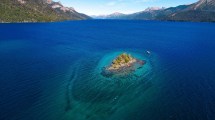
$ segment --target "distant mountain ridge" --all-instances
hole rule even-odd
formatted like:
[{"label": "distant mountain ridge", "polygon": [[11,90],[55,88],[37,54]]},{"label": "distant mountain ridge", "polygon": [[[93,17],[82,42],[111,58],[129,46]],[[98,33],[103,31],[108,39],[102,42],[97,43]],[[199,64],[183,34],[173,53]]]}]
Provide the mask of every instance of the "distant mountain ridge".
[{"label": "distant mountain ridge", "polygon": [[[51,21],[74,20],[79,20],[90,19],[92,18],[84,14],[77,12],[75,9],[71,7],[67,7],[63,6],[60,2],[55,2],[51,0],[1,0],[0,5],[0,22],[46,22]],[[198,2],[188,5],[182,5],[175,7],[166,8],[152,7],[147,8],[143,11],[138,12],[131,14],[125,14],[117,12],[109,15],[105,15],[93,16],[92,17],[96,19],[115,19],[138,20],[152,20],[175,21],[198,21],[211,22],[215,22],[215,0],[199,0]]]},{"label": "distant mountain ridge", "polygon": [[177,10],[168,14],[162,16],[158,16],[158,19],[163,20],[183,21],[200,21],[211,22],[215,22],[215,0],[201,0],[197,2],[190,5],[179,6],[174,8],[168,9],[170,12],[173,9],[177,9]]},{"label": "distant mountain ridge", "polygon": [[165,8],[151,7],[144,10],[145,11],[138,12],[131,14],[125,14],[112,17],[111,15],[110,15],[104,18],[113,19],[119,19],[138,20],[155,20],[174,21],[193,21],[202,22],[200,21],[209,22],[215,22],[215,0],[199,0],[198,2],[188,5],[180,5],[176,7]]},{"label": "distant mountain ridge", "polygon": [[66,7],[64,7],[61,3],[57,2],[53,2],[52,0],[1,0],[0,5],[0,22],[44,22],[53,21],[72,20],[78,20],[89,19],[90,17],[86,15],[79,13],[72,8]]},{"label": "distant mountain ridge", "polygon": [[147,12],[159,10],[166,9],[164,7],[160,8],[161,7],[149,7],[147,8],[143,11]]},{"label": "distant mountain ridge", "polygon": [[123,17],[127,15],[122,13],[117,12],[107,15],[102,15],[94,16],[90,16],[96,19],[121,19],[119,18]]}]

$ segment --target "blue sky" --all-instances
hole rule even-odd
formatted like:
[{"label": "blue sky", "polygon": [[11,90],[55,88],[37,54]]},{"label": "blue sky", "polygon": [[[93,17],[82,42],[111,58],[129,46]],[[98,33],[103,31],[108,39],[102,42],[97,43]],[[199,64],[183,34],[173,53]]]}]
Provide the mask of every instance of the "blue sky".
[{"label": "blue sky", "polygon": [[64,4],[66,6],[73,7],[79,12],[81,12],[90,15],[100,15],[114,13],[114,12],[129,13],[138,12],[143,10],[148,7],[173,7],[178,5],[194,3],[195,2],[199,0],[60,0],[60,2]]}]

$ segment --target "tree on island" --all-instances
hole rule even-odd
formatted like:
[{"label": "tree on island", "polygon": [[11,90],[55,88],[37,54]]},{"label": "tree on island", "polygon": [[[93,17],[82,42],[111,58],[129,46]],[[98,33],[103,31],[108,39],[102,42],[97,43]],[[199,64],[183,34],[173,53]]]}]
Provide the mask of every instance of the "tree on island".
[{"label": "tree on island", "polygon": [[111,66],[114,68],[119,68],[119,67],[124,65],[132,61],[133,60],[134,60],[133,56],[132,58],[130,54],[124,53],[122,54],[119,55],[119,57],[118,55],[116,59],[114,59]]}]

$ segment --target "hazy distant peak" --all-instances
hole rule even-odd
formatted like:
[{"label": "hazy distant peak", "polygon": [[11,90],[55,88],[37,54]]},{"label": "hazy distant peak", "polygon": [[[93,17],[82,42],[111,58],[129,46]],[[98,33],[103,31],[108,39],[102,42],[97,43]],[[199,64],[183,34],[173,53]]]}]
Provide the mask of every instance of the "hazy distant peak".
[{"label": "hazy distant peak", "polygon": [[115,12],[109,15],[118,15],[116,16],[121,15],[122,15],[124,14],[119,12]]},{"label": "hazy distant peak", "polygon": [[119,12],[114,12],[114,13],[106,15],[101,15],[95,16],[97,15],[92,16],[93,18],[100,19],[116,19],[124,16],[127,15]]},{"label": "hazy distant peak", "polygon": [[152,11],[164,9],[164,7],[160,8],[161,7],[149,7],[144,10],[145,11]]}]

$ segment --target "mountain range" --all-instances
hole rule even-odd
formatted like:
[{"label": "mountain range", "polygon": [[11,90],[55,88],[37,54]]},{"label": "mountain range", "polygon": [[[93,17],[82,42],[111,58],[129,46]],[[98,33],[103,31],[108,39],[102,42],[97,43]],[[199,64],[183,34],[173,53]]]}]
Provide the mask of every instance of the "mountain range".
[{"label": "mountain range", "polygon": [[1,0],[0,5],[0,22],[46,22],[53,21],[72,20],[79,20],[90,19],[90,17],[84,14],[78,12],[72,8],[68,7],[64,7],[60,2],[55,2],[51,0]]},{"label": "mountain range", "polygon": [[130,14],[125,14],[117,12],[109,15],[106,15],[92,16],[90,17],[84,14],[77,12],[74,8],[70,7],[66,7],[61,4],[60,2],[55,2],[51,0],[1,0],[0,5],[0,22],[48,22],[53,21],[76,20],[82,20],[94,18],[97,19],[114,19],[137,20],[151,20],[174,21],[184,21],[211,22],[215,22],[215,0],[199,0],[198,2],[188,5],[182,5],[175,7],[166,8],[150,7],[142,11]]},{"label": "mountain range", "polygon": [[116,12],[108,15],[104,15],[92,16],[90,17],[97,19],[121,19],[121,18],[126,16],[127,15],[122,13]]},{"label": "mountain range", "polygon": [[[103,16],[103,19],[121,19],[140,20],[156,20],[175,21],[193,21],[202,22],[200,21],[209,22],[215,22],[215,0],[199,0],[198,2],[188,5],[181,5],[176,7],[164,8],[160,8],[154,7],[148,8],[143,11],[131,14],[122,14],[122,13],[117,16],[116,15],[112,17],[112,14],[110,15]],[[93,16],[95,18],[102,18],[99,16],[95,17]]]}]

